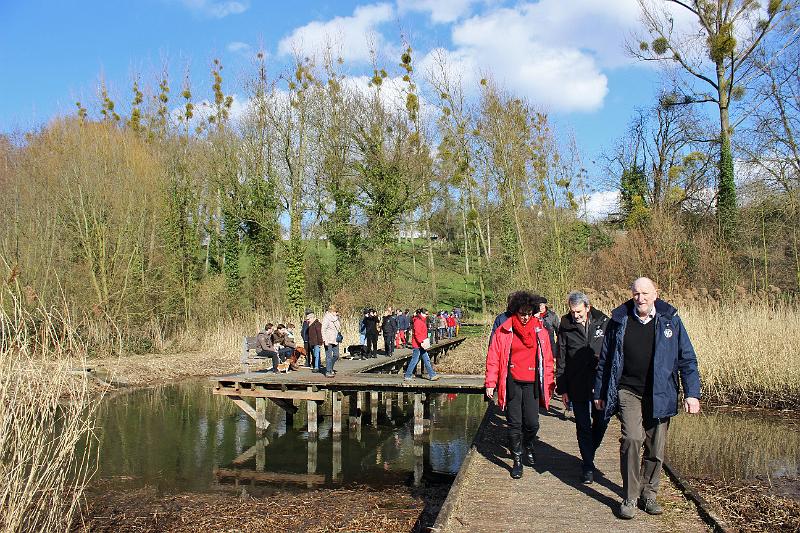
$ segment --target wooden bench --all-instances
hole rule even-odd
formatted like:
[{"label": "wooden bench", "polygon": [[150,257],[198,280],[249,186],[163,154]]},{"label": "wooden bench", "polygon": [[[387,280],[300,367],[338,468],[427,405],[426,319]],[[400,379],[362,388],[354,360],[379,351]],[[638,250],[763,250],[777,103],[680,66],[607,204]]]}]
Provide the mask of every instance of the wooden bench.
[{"label": "wooden bench", "polygon": [[[242,352],[240,360],[242,365],[242,369],[245,374],[249,374],[251,365],[261,365],[266,363],[271,370],[272,366],[272,357],[260,357],[256,355],[258,350],[258,342],[256,336],[243,336]],[[278,363],[278,371],[285,373],[289,371],[289,362],[287,361]]]}]

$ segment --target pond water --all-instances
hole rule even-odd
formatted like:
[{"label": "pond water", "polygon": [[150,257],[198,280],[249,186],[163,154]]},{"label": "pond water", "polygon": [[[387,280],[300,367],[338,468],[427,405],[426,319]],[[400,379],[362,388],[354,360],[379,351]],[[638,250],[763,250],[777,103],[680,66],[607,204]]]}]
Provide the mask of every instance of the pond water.
[{"label": "pond water", "polygon": [[193,381],[119,394],[104,400],[98,414],[98,477],[123,487],[153,486],[160,492],[238,490],[243,484],[263,492],[285,487],[313,487],[355,484],[371,486],[430,483],[453,479],[469,449],[485,410],[485,404],[479,395],[439,395],[431,402],[431,431],[416,443],[413,437],[413,404],[401,395],[380,398],[377,424],[371,424],[369,408],[361,421],[348,417],[347,399],[343,403],[342,439],[332,440],[329,404],[322,405],[318,439],[310,439],[306,430],[305,403],[299,403],[299,410],[289,423],[283,409],[267,401],[267,417],[271,425],[263,436],[257,436],[253,420],[226,398],[213,395],[210,382]]},{"label": "pond water", "polygon": [[681,414],[671,420],[667,448],[667,459],[686,478],[708,478],[735,482],[750,480],[768,481],[777,492],[800,498],[800,415],[795,411],[780,412],[764,410],[709,407],[702,414],[695,416]]}]

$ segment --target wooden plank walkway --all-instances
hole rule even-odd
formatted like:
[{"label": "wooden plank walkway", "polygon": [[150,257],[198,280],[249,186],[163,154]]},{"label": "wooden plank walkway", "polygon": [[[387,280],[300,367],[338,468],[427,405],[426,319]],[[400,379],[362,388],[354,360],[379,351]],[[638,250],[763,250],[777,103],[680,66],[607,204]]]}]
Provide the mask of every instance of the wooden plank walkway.
[{"label": "wooden plank walkway", "polygon": [[661,517],[648,515],[640,510],[633,520],[620,520],[614,514],[621,500],[622,486],[619,470],[619,423],[614,419],[596,456],[596,466],[603,474],[590,485],[580,484],[580,457],[576,439],[574,421],[563,418],[563,405],[555,400],[550,413],[540,415],[539,441],[535,450],[537,460],[535,468],[525,467],[523,477],[517,481],[510,477],[511,458],[507,448],[505,419],[491,403],[474,445],[463,464],[432,530],[439,533],[472,532],[591,532],[706,532],[708,528],[698,515],[694,506],[682,497],[663,475],[659,500],[670,499],[665,508],[682,510],[664,513]]},{"label": "wooden plank walkway", "polygon": [[[351,404],[360,405],[362,395],[369,391],[371,404],[377,405],[379,394],[383,392],[404,392],[414,395],[414,436],[422,436],[432,396],[441,393],[483,394],[483,377],[471,375],[439,375],[439,380],[429,380],[426,376],[404,381],[401,372],[413,354],[410,349],[397,350],[392,357],[381,356],[362,360],[345,359],[336,365],[337,374],[330,378],[306,368],[284,374],[262,371],[251,371],[208,378],[214,383],[213,394],[227,397],[255,421],[257,431],[266,430],[269,424],[265,416],[267,399],[283,408],[289,417],[294,415],[298,408],[293,402],[306,400],[308,432],[316,438],[318,427],[318,406],[329,400],[333,423],[332,430],[334,439],[341,436],[341,413],[343,393],[353,396]],[[464,336],[440,341],[429,350],[433,358],[463,342]],[[246,398],[255,398],[255,409],[249,402]]]},{"label": "wooden plank walkway", "polygon": [[[409,381],[404,381],[401,373],[392,373],[404,368],[411,356],[411,349],[398,349],[392,357],[380,355],[376,358],[361,360],[341,359],[336,364],[337,375],[332,378],[326,378],[323,374],[311,372],[311,368],[302,368],[298,371],[280,374],[264,371],[255,371],[211,377],[210,380],[215,383],[215,393],[225,395],[234,395],[249,396],[264,396],[263,392],[276,390],[289,391],[305,391],[309,386],[316,390],[356,391],[367,390],[406,392],[417,391],[433,393],[444,392],[483,393],[483,377],[471,375],[442,375],[439,381],[429,381],[426,376],[419,376]],[[460,337],[442,341],[431,348],[432,356],[455,347],[463,341],[465,337]]]}]

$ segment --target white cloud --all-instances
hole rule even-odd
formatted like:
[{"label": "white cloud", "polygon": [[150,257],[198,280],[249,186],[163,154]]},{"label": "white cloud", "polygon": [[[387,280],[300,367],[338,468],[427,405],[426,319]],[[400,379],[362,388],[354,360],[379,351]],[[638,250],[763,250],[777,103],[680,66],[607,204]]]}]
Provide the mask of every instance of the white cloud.
[{"label": "white cloud", "polygon": [[312,55],[320,52],[329,46],[340,49],[343,57],[348,61],[359,62],[369,61],[372,46],[379,50],[384,40],[377,30],[380,25],[392,20],[395,14],[392,5],[385,3],[357,6],[351,16],[334,18],[325,22],[315,21],[298,28],[279,42],[278,48],[280,55],[290,55],[296,52],[306,55]]},{"label": "white cloud", "polygon": [[244,55],[249,55],[252,49],[250,45],[243,42],[236,41],[229,43],[226,48],[229,52]]},{"label": "white cloud", "polygon": [[555,110],[574,111],[590,111],[600,108],[608,91],[607,78],[602,72],[593,54],[581,48],[564,44],[553,29],[544,30],[542,26],[553,22],[540,17],[539,4],[499,9],[483,15],[475,16],[460,23],[453,28],[452,37],[456,55],[462,62],[479,66],[490,71],[499,83],[518,94],[528,97],[532,102]]},{"label": "white cloud", "polygon": [[598,221],[606,218],[611,214],[619,211],[619,191],[600,191],[587,195],[585,201],[580,201],[580,211],[579,216],[586,218],[590,222]]},{"label": "white cloud", "polygon": [[223,18],[230,15],[241,14],[250,8],[250,0],[180,0],[184,6],[194,12],[204,16],[215,18]]},{"label": "white cloud", "polygon": [[397,4],[400,13],[411,11],[425,12],[429,13],[432,21],[436,23],[448,23],[453,22],[467,15],[471,12],[472,6],[478,0],[398,0]]}]

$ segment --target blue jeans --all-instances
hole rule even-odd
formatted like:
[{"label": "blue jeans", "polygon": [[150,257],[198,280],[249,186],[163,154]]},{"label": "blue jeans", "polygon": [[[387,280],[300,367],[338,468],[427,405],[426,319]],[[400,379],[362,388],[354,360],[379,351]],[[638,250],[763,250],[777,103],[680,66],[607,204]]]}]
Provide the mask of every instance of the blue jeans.
[{"label": "blue jeans", "polygon": [[318,371],[320,366],[320,356],[321,346],[316,345],[311,347],[312,361],[312,368]]},{"label": "blue jeans", "polygon": [[591,401],[582,401],[578,402],[571,402],[576,423],[576,430],[580,453],[583,461],[583,471],[594,470],[594,462],[595,453],[602,441],[607,428],[608,422],[604,420],[604,415],[603,411],[595,409]]},{"label": "blue jeans", "polygon": [[413,375],[414,370],[419,361],[420,357],[422,358],[423,364],[430,378],[431,377],[435,376],[427,351],[422,348],[413,348],[411,359],[405,371],[404,377],[409,378]]},{"label": "blue jeans", "polygon": [[339,359],[339,348],[338,344],[325,344],[326,362],[326,374],[332,373],[335,361]]}]

